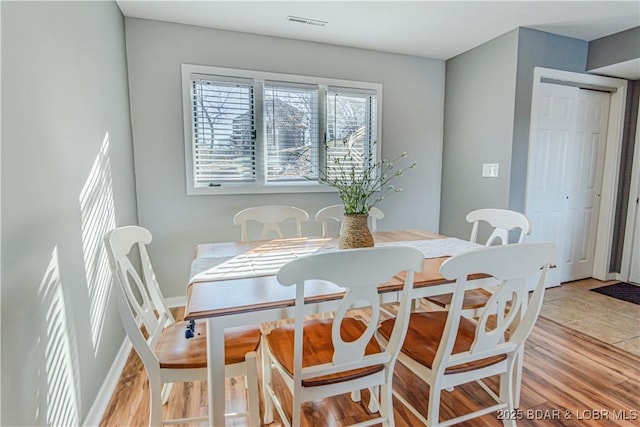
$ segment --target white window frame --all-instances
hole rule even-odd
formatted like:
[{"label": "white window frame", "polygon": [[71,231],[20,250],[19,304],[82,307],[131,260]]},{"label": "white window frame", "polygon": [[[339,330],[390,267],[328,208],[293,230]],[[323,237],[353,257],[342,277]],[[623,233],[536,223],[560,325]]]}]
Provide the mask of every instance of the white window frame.
[{"label": "white window frame", "polygon": [[[376,91],[376,126],[377,140],[374,146],[376,153],[376,159],[381,159],[382,141],[382,84],[374,83],[267,72],[186,64],[181,65],[182,78],[183,116],[186,177],[186,189],[187,195],[282,193],[336,192],[334,188],[314,181],[284,182],[266,182],[265,172],[266,164],[263,129],[263,86],[265,81],[279,81],[309,85],[317,85],[319,89],[318,98],[319,130],[320,134],[318,138],[321,152],[326,126],[326,94],[329,87],[340,87],[352,90]],[[256,127],[256,183],[234,183],[212,187],[195,187],[193,171],[193,132],[192,83],[194,75],[201,75],[223,76],[233,78],[245,78],[254,80],[254,111]]]}]

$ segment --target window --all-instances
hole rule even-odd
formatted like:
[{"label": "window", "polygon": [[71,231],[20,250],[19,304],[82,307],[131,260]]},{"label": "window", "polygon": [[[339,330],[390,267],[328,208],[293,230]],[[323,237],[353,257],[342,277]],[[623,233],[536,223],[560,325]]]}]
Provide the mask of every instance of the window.
[{"label": "window", "polygon": [[253,86],[251,81],[240,82],[225,81],[220,78],[209,79],[198,77],[192,81],[192,123],[193,135],[192,148],[194,185],[198,186],[228,182],[254,182],[256,177],[255,142],[255,124],[253,106]]},{"label": "window", "polygon": [[318,88],[313,86],[307,87],[292,87],[278,83],[272,83],[266,82],[264,88],[264,139],[266,143],[267,160],[266,165],[266,182],[302,181],[308,178],[317,178],[317,172],[312,165],[317,164],[318,154]]},{"label": "window", "polygon": [[336,191],[317,182],[328,158],[347,155],[352,161],[347,167],[353,165],[362,170],[379,156],[381,144],[378,138],[380,131],[379,115],[382,86],[378,84],[311,77],[190,65],[184,64],[182,68],[187,180],[187,194],[275,193],[285,192]]},{"label": "window", "polygon": [[[353,92],[348,89],[329,89],[327,96],[327,105],[326,156],[330,159],[342,159],[341,165],[355,171],[357,176],[361,175],[363,171],[371,162],[375,162],[375,156],[374,145],[376,141],[376,115],[375,94],[370,91]],[[340,171],[335,168],[327,168],[328,178],[336,178]]]}]

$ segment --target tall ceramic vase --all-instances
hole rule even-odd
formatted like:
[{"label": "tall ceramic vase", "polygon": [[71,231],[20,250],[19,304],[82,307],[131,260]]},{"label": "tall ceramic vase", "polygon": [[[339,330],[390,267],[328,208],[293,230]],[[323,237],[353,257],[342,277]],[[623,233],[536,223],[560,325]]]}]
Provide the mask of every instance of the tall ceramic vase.
[{"label": "tall ceramic vase", "polygon": [[340,249],[347,249],[369,247],[374,247],[374,241],[368,226],[368,214],[344,214],[344,222],[338,244]]}]

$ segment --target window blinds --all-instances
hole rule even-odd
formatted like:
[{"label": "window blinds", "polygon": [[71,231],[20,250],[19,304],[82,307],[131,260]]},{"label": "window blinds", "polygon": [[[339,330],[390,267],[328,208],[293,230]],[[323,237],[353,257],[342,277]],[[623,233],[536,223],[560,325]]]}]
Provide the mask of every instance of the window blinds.
[{"label": "window blinds", "polygon": [[254,101],[254,89],[252,79],[230,79],[222,77],[208,76],[209,78],[194,78],[192,82],[193,153],[194,187],[212,186],[233,182],[256,182],[256,163]]}]

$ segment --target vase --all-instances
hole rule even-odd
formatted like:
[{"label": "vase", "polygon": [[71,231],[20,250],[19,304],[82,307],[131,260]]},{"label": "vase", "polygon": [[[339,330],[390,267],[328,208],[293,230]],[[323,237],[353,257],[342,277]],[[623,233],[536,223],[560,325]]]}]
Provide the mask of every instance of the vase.
[{"label": "vase", "polygon": [[368,214],[344,214],[344,220],[338,244],[339,249],[346,249],[372,247],[374,246],[374,241],[368,226]]}]

